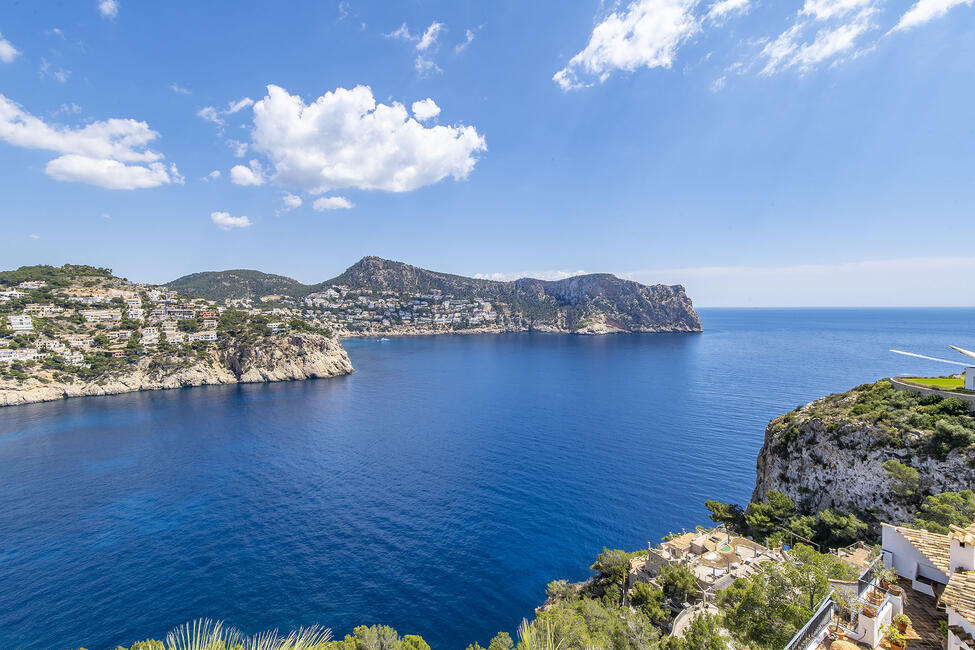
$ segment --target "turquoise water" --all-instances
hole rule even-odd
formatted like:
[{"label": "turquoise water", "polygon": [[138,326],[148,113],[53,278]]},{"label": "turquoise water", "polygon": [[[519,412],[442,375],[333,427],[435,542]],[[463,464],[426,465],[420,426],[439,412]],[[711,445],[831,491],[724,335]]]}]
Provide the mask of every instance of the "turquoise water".
[{"label": "turquoise water", "polygon": [[581,580],[602,546],[636,549],[670,531],[706,523],[705,498],[747,501],[767,420],[806,401],[896,372],[939,373],[950,367],[888,354],[891,347],[951,358],[948,343],[975,349],[975,310],[702,310],[704,334],[585,337],[546,335],[460,336],[346,342],[358,373],[333,380],[164,391],[0,409],[0,648],[105,648],[164,633],[198,615],[224,619],[248,632],[322,622],[342,635],[357,624],[382,622],[425,637],[436,648],[456,649],[514,627],[544,599],[544,585],[559,577]]}]

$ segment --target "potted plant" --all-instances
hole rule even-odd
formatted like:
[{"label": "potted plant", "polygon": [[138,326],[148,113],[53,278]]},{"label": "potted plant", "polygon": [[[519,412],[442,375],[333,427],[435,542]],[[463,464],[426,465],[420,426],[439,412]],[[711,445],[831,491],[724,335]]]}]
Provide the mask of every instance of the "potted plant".
[{"label": "potted plant", "polygon": [[905,650],[907,645],[906,637],[895,627],[891,626],[883,626],[883,632],[885,637],[893,650]]},{"label": "potted plant", "polygon": [[893,617],[893,622],[898,631],[902,633],[902,634],[906,633],[908,627],[910,626],[911,622],[910,618],[905,614],[901,613]]},{"label": "potted plant", "polygon": [[875,578],[883,589],[889,590],[891,586],[896,585],[898,578],[897,573],[891,568],[880,565],[875,568],[873,572]]},{"label": "potted plant", "polygon": [[870,618],[875,618],[877,614],[877,611],[875,607],[871,605],[865,605],[861,610],[862,614]]},{"label": "potted plant", "polygon": [[943,650],[947,650],[948,644],[948,624],[946,620],[940,618],[939,623],[939,627],[941,639],[941,642]]}]

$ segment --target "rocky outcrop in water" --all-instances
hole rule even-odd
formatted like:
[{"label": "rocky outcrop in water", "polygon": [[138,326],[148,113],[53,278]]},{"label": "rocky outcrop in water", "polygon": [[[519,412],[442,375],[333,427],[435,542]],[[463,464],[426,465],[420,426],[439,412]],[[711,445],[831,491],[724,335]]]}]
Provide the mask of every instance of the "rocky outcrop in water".
[{"label": "rocky outcrop in water", "polygon": [[288,333],[255,343],[232,345],[224,349],[214,348],[200,357],[179,357],[172,366],[164,366],[149,358],[143,358],[119,373],[87,381],[77,378],[71,382],[49,380],[45,383],[35,376],[22,381],[0,381],[0,406],[50,401],[71,397],[117,394],[145,390],[154,390],[206,385],[285,381],[332,377],[348,374],[354,371],[346,352],[337,339],[318,334],[304,333]]}]

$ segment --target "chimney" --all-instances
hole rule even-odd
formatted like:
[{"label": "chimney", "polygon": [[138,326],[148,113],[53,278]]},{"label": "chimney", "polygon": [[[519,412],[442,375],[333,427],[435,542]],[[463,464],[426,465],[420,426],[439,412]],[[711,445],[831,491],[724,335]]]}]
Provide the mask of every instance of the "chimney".
[{"label": "chimney", "polygon": [[951,525],[949,534],[950,540],[950,568],[952,572],[959,570],[970,571],[975,570],[975,524],[966,528],[962,528]]}]

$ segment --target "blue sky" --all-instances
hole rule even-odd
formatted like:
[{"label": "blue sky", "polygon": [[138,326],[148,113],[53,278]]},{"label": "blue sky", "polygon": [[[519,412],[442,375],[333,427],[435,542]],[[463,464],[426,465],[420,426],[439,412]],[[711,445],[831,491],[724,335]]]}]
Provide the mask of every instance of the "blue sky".
[{"label": "blue sky", "polygon": [[975,84],[975,8],[970,0],[707,0],[420,2],[246,2],[224,3],[80,0],[4,3],[0,11],[0,265],[79,262],[108,266],[131,279],[162,282],[199,269],[256,268],[312,282],[331,277],[363,255],[374,254],[444,271],[500,278],[608,271],[645,282],[683,283],[699,305],[971,305],[975,300],[975,217]]}]

